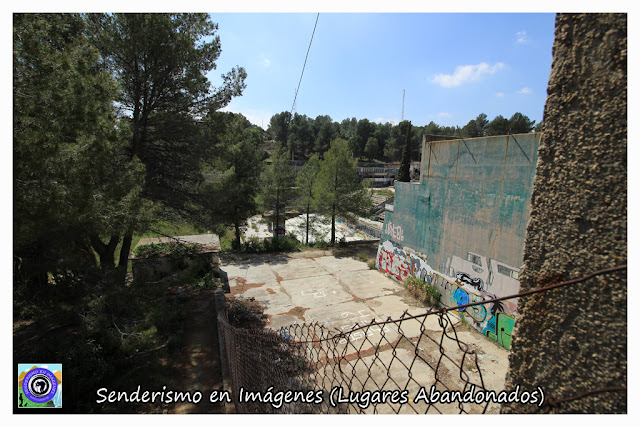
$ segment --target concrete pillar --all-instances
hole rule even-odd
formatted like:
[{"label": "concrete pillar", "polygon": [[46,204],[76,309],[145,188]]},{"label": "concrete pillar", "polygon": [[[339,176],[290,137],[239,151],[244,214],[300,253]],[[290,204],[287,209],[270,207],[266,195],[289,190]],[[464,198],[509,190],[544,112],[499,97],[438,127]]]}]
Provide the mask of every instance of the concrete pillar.
[{"label": "concrete pillar", "polygon": [[[553,60],[543,121],[543,128],[524,251],[524,269],[520,277],[522,291],[565,280],[577,278],[598,270],[627,263],[627,16],[623,14],[558,14],[556,20]],[[511,391],[517,384],[529,391],[541,386],[547,399],[568,399],[603,388],[627,386],[627,325],[626,270],[566,287],[520,299],[506,388]],[[552,412],[618,413],[627,411],[627,391],[601,392],[557,405]],[[537,412],[535,405],[503,405],[502,412]]]}]

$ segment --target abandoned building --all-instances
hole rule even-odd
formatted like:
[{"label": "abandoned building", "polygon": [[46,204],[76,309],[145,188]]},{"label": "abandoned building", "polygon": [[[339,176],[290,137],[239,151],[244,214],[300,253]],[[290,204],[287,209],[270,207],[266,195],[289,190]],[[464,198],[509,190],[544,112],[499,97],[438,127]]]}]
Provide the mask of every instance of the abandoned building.
[{"label": "abandoned building", "polygon": [[[535,173],[540,134],[532,133],[467,139],[428,141],[427,135],[423,139],[419,182],[397,182],[394,206],[388,206],[376,263],[378,269],[401,281],[409,275],[416,276],[439,289],[441,297],[440,302],[449,307],[514,294],[519,290],[518,275],[522,264],[525,233],[530,210],[531,191]],[[509,300],[491,307],[477,306],[460,313],[478,330],[509,350],[517,302]]]}]

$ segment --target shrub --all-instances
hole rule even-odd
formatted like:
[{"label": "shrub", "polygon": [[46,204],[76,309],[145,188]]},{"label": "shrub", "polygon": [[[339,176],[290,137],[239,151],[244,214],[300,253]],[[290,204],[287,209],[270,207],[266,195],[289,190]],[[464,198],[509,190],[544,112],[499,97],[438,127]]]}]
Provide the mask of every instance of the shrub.
[{"label": "shrub", "polygon": [[252,237],[244,241],[242,244],[241,251],[247,253],[256,253],[261,252],[264,250],[264,246],[262,241],[255,237]]},{"label": "shrub", "polygon": [[435,306],[439,301],[440,297],[440,293],[437,288],[432,286],[423,280],[420,279],[413,276],[407,276],[403,282],[403,284],[407,290],[408,290],[417,298],[421,301],[430,306]]},{"label": "shrub", "polygon": [[368,265],[369,269],[373,270],[376,269],[376,261],[374,260],[370,260],[369,262],[368,260]]},{"label": "shrub", "polygon": [[221,282],[216,272],[214,271],[209,271],[202,276],[195,279],[191,284],[193,286],[204,289],[214,289],[221,285]]},{"label": "shrub", "polygon": [[368,257],[367,253],[363,252],[361,252],[357,254],[357,258],[361,261],[363,262],[367,262],[368,258]]},{"label": "shrub", "polygon": [[265,252],[293,252],[299,250],[301,246],[300,242],[294,237],[290,236],[287,236],[276,239],[265,239],[263,242]]},{"label": "shrub", "polygon": [[180,258],[187,256],[195,255],[198,250],[198,245],[195,244],[187,245],[179,243],[159,243],[153,244],[141,245],[134,249],[134,254],[138,257],[145,258],[163,256],[170,256]]},{"label": "shrub", "polygon": [[265,321],[266,317],[263,312],[263,308],[253,299],[238,299],[233,297],[226,300],[227,312],[229,323],[233,326],[246,329],[263,329],[266,323]]}]

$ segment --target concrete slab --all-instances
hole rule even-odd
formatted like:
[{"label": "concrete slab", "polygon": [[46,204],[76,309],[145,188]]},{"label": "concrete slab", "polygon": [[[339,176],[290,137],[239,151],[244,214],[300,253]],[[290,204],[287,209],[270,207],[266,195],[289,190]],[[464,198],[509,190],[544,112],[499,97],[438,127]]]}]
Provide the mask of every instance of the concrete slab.
[{"label": "concrete slab", "polygon": [[282,330],[285,334],[288,330],[288,327],[295,324],[299,324],[304,323],[297,316],[293,315],[282,314],[280,315],[275,315],[269,319],[269,327],[275,330]]},{"label": "concrete slab", "polygon": [[350,289],[351,293],[356,297],[364,300],[385,295],[389,295],[399,291],[403,288],[392,280],[386,277],[376,270],[364,270],[362,271],[341,272],[339,275],[341,282]]},{"label": "concrete slab", "polygon": [[325,306],[336,304],[347,301],[352,300],[353,296],[344,291],[337,279],[333,275],[325,274],[326,275],[290,280],[284,280],[279,284],[290,297],[294,305],[309,308]]},{"label": "concrete slab", "polygon": [[305,258],[300,258],[298,259],[291,259],[286,263],[272,264],[271,267],[273,271],[278,275],[280,280],[287,280],[304,278],[322,275],[327,273],[325,269],[313,259]]},{"label": "concrete slab", "polygon": [[267,283],[276,282],[277,278],[270,266],[270,265],[266,263],[251,267],[247,272],[245,278],[247,283]]},{"label": "concrete slab", "polygon": [[[343,332],[349,331],[360,326],[365,326],[375,319],[382,320],[362,302],[350,301],[323,307],[317,307],[309,309],[305,314],[306,323],[317,322],[332,330]],[[398,332],[390,326],[374,326],[354,332],[349,335],[349,346],[346,338],[339,340],[339,344],[345,347],[338,346],[341,352],[347,346],[347,352],[344,354],[351,354],[360,350],[365,350],[374,346],[380,343],[383,345],[394,340],[398,337]]]},{"label": "concrete slab", "polygon": [[[380,297],[374,298],[365,301],[366,305],[372,309],[380,318],[385,320],[389,317],[393,319],[399,319],[407,311],[406,317],[422,314],[428,309],[424,307],[418,306],[417,302],[407,303],[406,299],[398,295],[388,295]],[[425,318],[412,319],[401,322],[401,332],[408,337],[418,337],[423,330],[441,330],[437,316],[428,316]]]},{"label": "concrete slab", "polygon": [[235,287],[241,284],[244,280],[249,269],[249,266],[245,264],[239,264],[237,265],[225,265],[220,268],[221,272],[226,273],[228,281],[230,287]]},{"label": "concrete slab", "polygon": [[295,307],[288,295],[281,290],[279,285],[276,281],[272,283],[268,283],[263,286],[249,289],[241,294],[242,298],[254,298],[264,309],[265,314],[273,316],[287,312]]},{"label": "concrete slab", "polygon": [[352,258],[337,258],[333,256],[325,256],[314,259],[320,265],[328,272],[332,274],[335,274],[339,272],[343,272],[363,270],[369,270],[368,265],[364,262],[356,260]]},{"label": "concrete slab", "polygon": [[[428,309],[409,297],[401,285],[376,270],[369,270],[366,264],[352,259],[322,256],[318,250],[313,257],[297,254],[295,258],[284,255],[274,256],[256,256],[233,265],[223,265],[221,269],[227,272],[232,293],[244,298],[253,298],[263,306],[269,318],[268,327],[275,329],[316,322],[326,328],[326,331],[314,330],[325,338],[339,331],[346,332],[356,327],[364,327],[338,340],[322,344],[326,363],[335,363],[335,357],[342,361],[340,370],[336,367],[336,375],[355,375],[360,379],[346,378],[352,391],[408,389],[412,399],[422,385],[428,390],[434,382],[433,367],[438,366],[438,389],[461,390],[465,383],[460,375],[479,385],[480,379],[476,367],[466,357],[461,374],[462,352],[450,327],[460,321],[453,315],[448,317],[447,330],[443,332],[438,316],[434,315],[384,325],[366,326],[373,320],[397,319],[407,310],[410,315],[424,314]],[[488,389],[499,391],[504,388],[504,380],[508,367],[508,351],[466,326],[456,326],[457,338],[477,354],[484,383]],[[426,403],[414,403],[400,407],[387,404],[376,406],[377,413],[410,413],[427,411]],[[460,409],[456,404],[439,404],[429,409],[428,413],[458,413]],[[482,408],[465,404],[464,409],[470,412],[481,412]],[[499,406],[491,404],[489,413],[499,413]],[[415,351],[415,346],[420,357],[414,360]],[[365,412],[373,412],[374,407],[370,406]],[[407,370],[411,365],[411,376]]]}]

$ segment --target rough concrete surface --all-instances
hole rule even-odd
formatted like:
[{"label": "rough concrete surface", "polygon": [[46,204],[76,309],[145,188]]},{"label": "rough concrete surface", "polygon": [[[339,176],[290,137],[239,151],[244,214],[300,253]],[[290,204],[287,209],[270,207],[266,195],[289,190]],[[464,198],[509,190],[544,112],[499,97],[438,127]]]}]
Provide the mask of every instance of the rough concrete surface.
[{"label": "rough concrete surface", "polygon": [[[295,258],[281,255],[251,257],[241,261],[227,261],[221,268],[228,276],[231,294],[241,298],[254,298],[264,309],[269,318],[269,327],[275,329],[316,322],[336,332],[349,330],[356,325],[363,325],[374,320],[398,319],[406,310],[411,315],[423,314],[428,310],[408,295],[401,285],[376,270],[369,270],[366,263],[350,258],[338,258],[321,252],[297,254]],[[424,338],[417,340],[423,332],[439,340],[442,335],[442,329],[437,316],[428,316],[426,321],[408,320],[402,322],[399,331],[396,323],[351,333],[349,343],[343,338],[335,348],[348,359],[351,367],[341,368],[345,373],[353,370],[359,378],[371,377],[363,384],[355,380],[350,387],[355,391],[378,390],[378,385],[385,384],[385,389],[409,390],[409,396],[413,397],[422,385],[428,390],[434,382],[434,370],[419,359],[414,360],[415,349],[401,346],[394,350],[384,344],[395,341],[403,335],[418,347],[422,357],[436,365],[440,354],[439,346]],[[459,339],[476,351],[486,388],[498,391],[503,390],[507,366],[508,352],[487,338],[480,335],[465,324],[456,327]],[[443,358],[438,371],[439,380],[452,389],[461,389],[459,368],[451,361]],[[375,355],[353,358],[366,336],[372,342],[380,342],[380,351]],[[456,341],[444,339],[443,346],[446,353],[456,364],[461,364],[461,351]],[[436,407],[444,413],[458,413],[460,409],[457,404],[440,404]],[[426,406],[422,403],[402,408],[402,413],[424,410]],[[478,379],[473,367],[465,363],[465,372],[473,379]],[[377,412],[395,412],[392,406],[377,406]],[[466,405],[465,410],[478,413],[481,408]],[[499,411],[498,405],[490,405],[489,412]],[[407,367],[413,362],[409,379]],[[381,328],[385,338],[380,341]],[[394,352],[396,360],[391,363]]]},{"label": "rough concrete surface", "polygon": [[[524,251],[524,269],[519,280],[524,291],[567,279],[574,279],[602,269],[627,264],[627,14],[557,14],[552,66],[543,121],[543,128]],[[627,386],[627,321],[626,270],[549,292],[520,299],[510,361],[507,389],[519,384],[528,387],[543,387],[547,398],[568,399],[603,388]],[[618,413],[627,411],[627,391],[598,393],[563,403],[555,408],[555,412],[602,413]],[[503,406],[503,412],[530,412],[533,408],[523,405]]]}]

